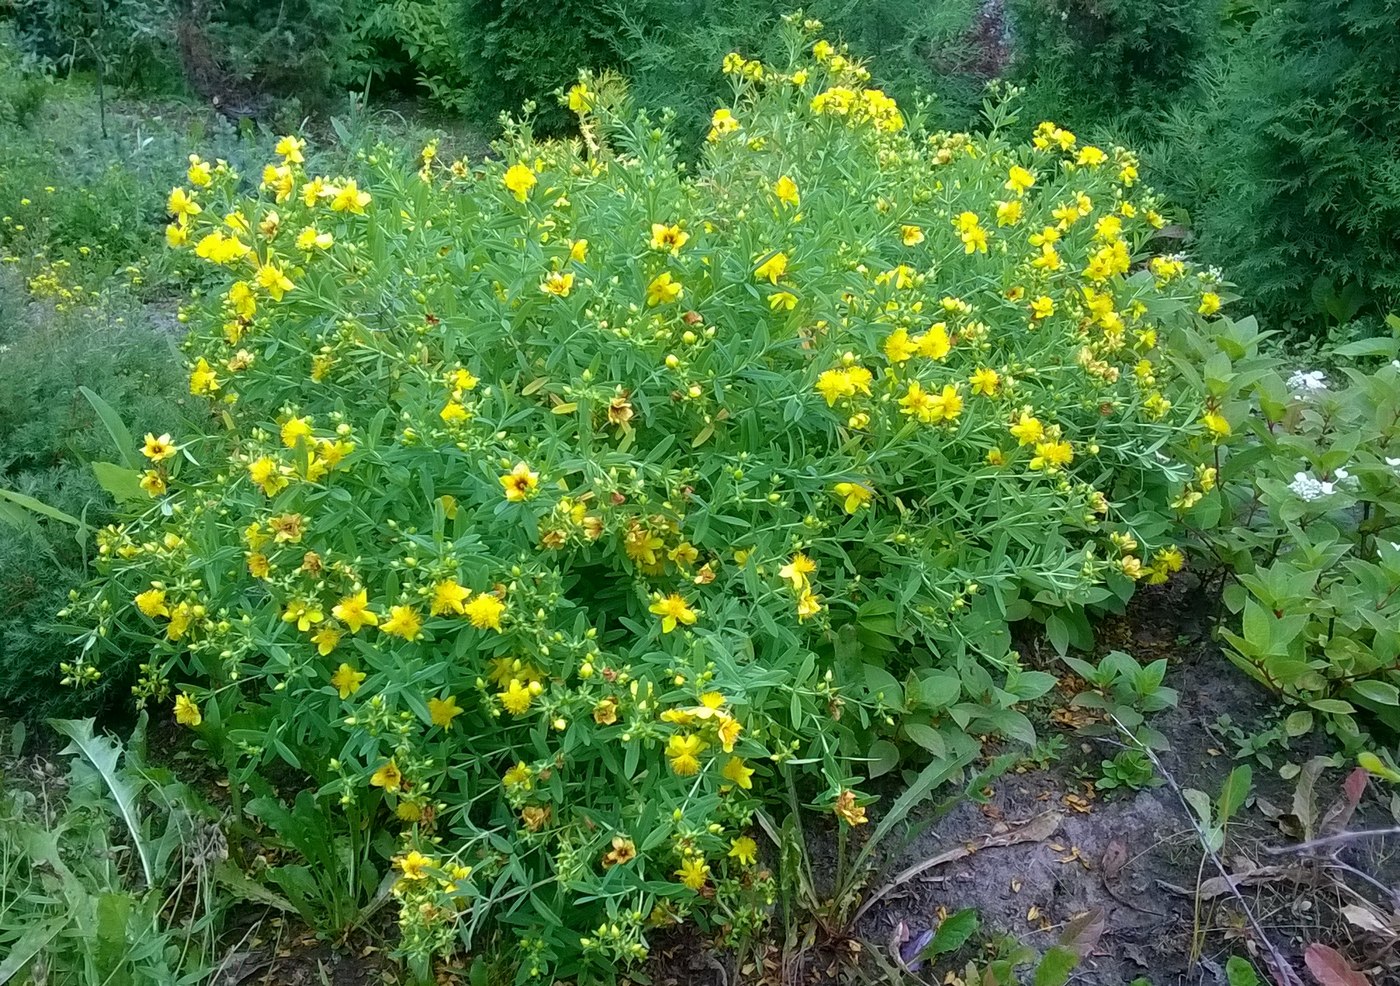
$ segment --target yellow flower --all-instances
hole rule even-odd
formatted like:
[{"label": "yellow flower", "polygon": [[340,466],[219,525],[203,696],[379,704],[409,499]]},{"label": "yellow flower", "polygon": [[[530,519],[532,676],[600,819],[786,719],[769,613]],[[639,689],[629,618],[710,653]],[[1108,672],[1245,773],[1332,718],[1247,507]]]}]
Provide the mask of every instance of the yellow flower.
[{"label": "yellow flower", "polygon": [[711,128],[707,136],[708,142],[715,142],[725,135],[737,131],[740,127],[740,123],[733,115],[732,111],[727,108],[718,108],[713,114],[711,120]]},{"label": "yellow flower", "polygon": [[796,296],[790,292],[784,291],[780,291],[769,296],[768,301],[771,310],[778,310],[779,308],[790,311],[795,308],[798,300]]},{"label": "yellow flower", "polygon": [[533,496],[539,481],[539,476],[537,472],[533,472],[525,462],[519,462],[514,467],[511,472],[500,477],[499,481],[503,488],[506,500],[512,502],[521,502]]},{"label": "yellow flower", "polygon": [[505,603],[492,593],[481,593],[471,599],[465,606],[463,611],[476,629],[491,629],[500,632],[502,628],[502,616],[506,608]]},{"label": "yellow flower", "polygon": [[1073,449],[1069,442],[1062,441],[1036,442],[1034,455],[1029,464],[1029,469],[1037,471],[1043,470],[1052,471],[1072,463],[1073,458]]},{"label": "yellow flower", "polygon": [[259,266],[255,279],[259,286],[263,287],[275,301],[280,301],[284,298],[286,293],[294,289],[294,285],[279,263],[269,263]]},{"label": "yellow flower", "polygon": [[743,728],[741,723],[736,719],[726,713],[719,713],[719,723],[717,727],[717,737],[721,744],[721,748],[727,753],[732,753]]},{"label": "yellow flower", "polygon": [[332,197],[331,206],[332,211],[362,215],[371,201],[371,195],[359,189],[355,180],[351,179],[345,182]]},{"label": "yellow flower", "polygon": [[192,395],[199,395],[212,394],[218,390],[221,385],[216,374],[204,357],[199,357],[189,379],[189,390]]},{"label": "yellow flower", "polygon": [[739,757],[731,757],[727,762],[722,770],[722,776],[740,789],[749,790],[753,787],[752,778],[755,771],[751,768],[747,767],[743,759]]},{"label": "yellow flower", "polygon": [[1017,439],[1020,446],[1030,445],[1040,441],[1045,436],[1045,431],[1041,422],[1026,411],[1022,411],[1018,419],[1009,428],[1010,433]]},{"label": "yellow flower", "polygon": [[259,486],[268,497],[274,496],[289,485],[289,481],[283,473],[283,469],[277,461],[269,457],[265,456],[251,462],[247,468],[251,480],[255,485]]},{"label": "yellow flower", "polygon": [[1218,294],[1214,292],[1205,292],[1202,296],[1198,309],[1198,313],[1207,316],[1215,315],[1221,308],[1221,300]]},{"label": "yellow flower", "polygon": [[1022,200],[1015,199],[1008,201],[996,201],[996,219],[998,227],[1012,226],[1020,222],[1023,214]]},{"label": "yellow flower", "polygon": [[1217,441],[1222,438],[1227,437],[1232,433],[1232,428],[1228,420],[1216,410],[1207,410],[1202,416],[1202,421],[1211,435],[1213,439]]},{"label": "yellow flower", "polygon": [[700,766],[698,755],[705,749],[706,745],[699,735],[676,733],[668,739],[666,754],[672,771],[679,776],[692,776],[698,773]]},{"label": "yellow flower", "polygon": [[822,608],[820,601],[820,597],[811,592],[810,589],[805,589],[800,595],[797,601],[796,611],[800,622],[804,622],[808,619],[817,615],[821,612]]},{"label": "yellow flower", "polygon": [[330,683],[337,689],[340,698],[344,700],[357,693],[367,676],[364,672],[359,671],[347,663],[341,663],[330,679]]},{"label": "yellow flower", "polygon": [[146,470],[139,481],[140,488],[153,498],[164,494],[167,490],[166,480],[157,472],[153,470]]},{"label": "yellow flower", "polygon": [[535,693],[528,687],[522,685],[519,679],[512,678],[506,688],[496,696],[504,708],[513,715],[518,716],[524,714],[529,708]]},{"label": "yellow flower", "polygon": [[947,356],[951,349],[951,339],[943,322],[932,324],[928,330],[918,337],[919,354],[927,359],[942,360]]},{"label": "yellow flower", "polygon": [[919,349],[919,344],[911,339],[906,329],[901,327],[886,338],[883,349],[886,356],[891,362],[897,364],[905,362],[911,358]]},{"label": "yellow flower", "polygon": [[589,244],[588,240],[582,238],[571,242],[570,247],[570,257],[571,261],[582,264],[586,262]]},{"label": "yellow flower", "polygon": [[669,272],[662,272],[649,283],[646,293],[646,302],[649,307],[655,307],[661,304],[671,303],[679,299],[683,293],[683,286],[674,280]]},{"label": "yellow flower", "polygon": [[988,249],[988,240],[985,230],[981,227],[979,218],[975,212],[963,211],[954,222],[967,255],[976,252],[986,253]]},{"label": "yellow flower", "polygon": [[693,625],[697,619],[697,614],[679,594],[674,593],[658,598],[649,608],[650,612],[662,618],[662,630],[664,634],[674,631],[678,624]]},{"label": "yellow flower", "polygon": [[212,176],[211,171],[207,163],[202,161],[198,155],[192,154],[188,157],[189,163],[187,174],[187,180],[196,187],[208,187],[212,182]]},{"label": "yellow flower", "polygon": [[1041,295],[1031,301],[1031,313],[1033,319],[1038,320],[1047,318],[1054,314],[1055,310],[1055,304],[1053,299],[1048,296]]},{"label": "yellow flower", "polygon": [[455,695],[449,695],[444,700],[435,697],[428,700],[428,707],[431,720],[435,725],[445,728],[450,728],[455,717],[459,715],[464,711],[458,706]]},{"label": "yellow flower", "polygon": [[394,759],[391,758],[374,772],[370,780],[371,786],[379,787],[390,793],[395,793],[399,791],[402,785],[403,777]]},{"label": "yellow flower", "polygon": [[778,281],[786,272],[788,264],[788,256],[782,252],[777,252],[755,269],[755,278],[759,280],[767,279],[771,284],[776,285]]},{"label": "yellow flower", "polygon": [[298,235],[295,242],[297,248],[308,253],[314,249],[327,250],[334,244],[334,238],[331,233],[318,231],[315,227],[309,226],[302,229]]},{"label": "yellow flower", "polygon": [[925,237],[921,228],[916,225],[903,225],[901,228],[901,237],[903,244],[907,247],[912,247],[924,242]]},{"label": "yellow flower", "polygon": [[592,102],[592,94],[583,82],[578,82],[570,88],[567,95],[567,105],[572,112],[579,113],[585,112],[591,108]]},{"label": "yellow flower", "polygon": [[189,228],[182,219],[180,222],[171,223],[166,226],[165,235],[167,245],[173,248],[181,247],[188,242]]},{"label": "yellow flower", "polygon": [[462,615],[464,611],[464,604],[471,595],[471,591],[454,580],[449,579],[438,583],[434,587],[434,596],[430,609],[430,614],[434,616],[448,614]]},{"label": "yellow flower", "polygon": [[401,871],[404,880],[415,881],[424,879],[427,875],[426,870],[435,866],[434,860],[415,849],[400,857],[395,860]]},{"label": "yellow flower", "polygon": [[221,231],[215,230],[200,239],[195,248],[196,256],[219,265],[227,265],[243,258],[251,252],[251,248],[236,236],[225,236]]},{"label": "yellow flower", "polygon": [[969,378],[972,393],[989,397],[994,396],[998,388],[1000,381],[999,375],[995,370],[980,366]]},{"label": "yellow flower", "polygon": [[853,827],[867,822],[865,807],[857,805],[855,792],[849,789],[844,789],[838,796],[833,806],[834,813],[849,825]]},{"label": "yellow flower", "polygon": [[413,607],[406,605],[392,605],[389,617],[379,628],[382,632],[410,641],[418,639],[421,634],[422,619],[419,613]]},{"label": "yellow flower", "polygon": [[235,315],[245,320],[251,320],[256,312],[256,298],[251,285],[246,281],[236,281],[229,289],[227,296],[230,305],[233,309]]},{"label": "yellow flower", "polygon": [[818,567],[816,562],[804,553],[796,552],[787,565],[783,566],[779,571],[779,577],[788,580],[792,585],[794,591],[800,591],[808,585],[808,576],[815,573]]},{"label": "yellow flower", "polygon": [[1023,167],[1018,165],[1012,167],[1009,172],[1009,176],[1003,187],[1015,192],[1017,196],[1021,196],[1033,186],[1036,180],[1035,175]]},{"label": "yellow flower", "polygon": [[320,623],[325,619],[318,603],[301,600],[294,600],[287,605],[282,617],[284,622],[295,624],[300,631],[309,632],[313,626]]},{"label": "yellow flower", "polygon": [[680,868],[676,870],[675,874],[685,886],[694,891],[699,891],[705,886],[710,874],[710,867],[701,857],[688,857],[682,861]]},{"label": "yellow flower", "polygon": [[379,616],[369,609],[367,590],[362,589],[353,595],[344,597],[332,609],[332,615],[347,626],[353,634],[357,634],[363,626],[379,626]]},{"label": "yellow flower", "polygon": [[181,692],[176,698],[174,704],[174,712],[177,723],[190,727],[200,726],[203,720],[202,713],[195,699],[185,692]]},{"label": "yellow flower", "polygon": [[1097,167],[1107,161],[1107,155],[1098,147],[1091,145],[1086,145],[1080,149],[1075,164],[1091,167]]},{"label": "yellow flower", "polygon": [[773,187],[774,194],[781,203],[795,207],[799,206],[800,200],[798,188],[795,182],[788,175],[783,175],[777,181]]},{"label": "yellow flower", "polygon": [[302,152],[305,147],[305,141],[295,136],[287,135],[279,139],[274,149],[277,154],[283,157],[286,162],[297,164],[303,163],[304,159]]},{"label": "yellow flower", "polygon": [[574,274],[555,271],[549,273],[539,287],[542,292],[560,297],[568,297],[574,282]]},{"label": "yellow flower", "polygon": [[147,458],[154,462],[159,462],[173,457],[178,449],[173,445],[171,435],[167,433],[157,437],[147,432],[142,451]]},{"label": "yellow flower", "polygon": [[728,857],[734,859],[742,866],[752,866],[757,860],[757,844],[753,839],[747,836],[740,836],[732,841]]},{"label": "yellow flower", "polygon": [[839,482],[833,488],[835,494],[843,500],[843,507],[846,513],[854,514],[860,509],[870,503],[874,495],[872,490],[862,484],[849,482]]},{"label": "yellow flower", "polygon": [[447,403],[439,413],[440,418],[447,424],[458,424],[470,420],[471,415],[464,406],[453,399]]},{"label": "yellow flower", "polygon": [[[316,644],[320,655],[324,656],[328,655],[336,649],[343,635],[342,631],[329,624],[323,624],[311,638],[312,642]],[[252,567],[250,557],[250,568]]]},{"label": "yellow flower", "polygon": [[182,188],[176,187],[170,191],[167,202],[167,211],[179,219],[183,219],[197,215],[203,211],[201,206],[194,200],[193,196]]},{"label": "yellow flower", "polygon": [[507,170],[503,177],[503,183],[519,202],[525,202],[530,191],[537,182],[534,172],[524,164],[516,163]]},{"label": "yellow flower", "polygon": [[532,778],[533,772],[523,761],[519,761],[505,772],[502,779],[503,785],[509,790],[521,789],[528,790],[534,786]]},{"label": "yellow flower", "polygon": [[689,238],[689,234],[681,230],[679,226],[659,223],[653,223],[651,227],[650,247],[654,250],[669,252],[673,255],[677,255]]}]

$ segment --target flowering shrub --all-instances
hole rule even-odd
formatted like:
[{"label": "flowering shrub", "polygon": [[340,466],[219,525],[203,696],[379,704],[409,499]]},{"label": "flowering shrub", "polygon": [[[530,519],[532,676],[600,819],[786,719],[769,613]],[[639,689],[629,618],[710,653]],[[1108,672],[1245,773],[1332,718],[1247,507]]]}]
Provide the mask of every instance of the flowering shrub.
[{"label": "flowering shrub", "polygon": [[243,778],[280,761],[306,774],[321,799],[402,834],[398,884],[404,951],[425,956],[498,921],[519,936],[522,977],[644,956],[645,929],[693,916],[737,938],[761,919],[774,887],[758,860],[754,812],[764,794],[790,779],[807,802],[853,827],[867,817],[861,783],[917,746],[922,762],[965,762],[988,732],[1034,738],[1016,703],[1046,691],[1051,676],[1022,669],[1009,648],[1008,622],[1038,615],[1062,645],[1087,633],[1086,607],[1119,605],[1139,579],[1162,581],[1182,563],[1168,536],[1192,475],[1173,452],[1229,430],[1225,418],[1158,353],[1163,334],[1219,307],[1211,285],[1171,258],[1134,262],[1160,220],[1126,149],[1099,150],[1047,122],[1026,145],[1010,143],[1008,109],[992,108],[989,136],[917,133],[856,63],[790,28],[794,62],[783,72],[731,55],[734,102],[715,111],[705,166],[692,178],[648,121],[612,113],[587,78],[569,94],[587,143],[538,143],[516,126],[493,163],[444,165],[430,146],[412,163],[381,147],[356,177],[307,174],[300,140],[284,138],[253,193],[225,166],[193,161],[188,186],[171,192],[169,241],[225,271],[225,284],[190,307],[190,391],[209,402],[211,434],[146,436],[145,512],[100,537],[101,576],[71,607],[86,645],[68,675],[81,684],[135,654],[138,699],[163,701]]},{"label": "flowering shrub", "polygon": [[1211,353],[1201,352],[1218,388],[1239,394],[1235,402],[1245,427],[1226,444],[1221,493],[1195,512],[1193,521],[1218,526],[1205,532],[1211,546],[1235,571],[1238,582],[1225,588],[1224,603],[1243,620],[1238,632],[1224,632],[1228,656],[1253,678],[1299,707],[1287,723],[1291,734],[1306,732],[1319,712],[1346,746],[1355,746],[1370,717],[1392,729],[1400,728],[1400,462],[1400,368],[1394,339],[1369,340],[1338,348],[1336,357],[1381,356],[1388,360],[1373,370],[1354,365],[1337,372],[1280,369],[1275,359],[1258,353],[1252,318],[1218,333]]}]

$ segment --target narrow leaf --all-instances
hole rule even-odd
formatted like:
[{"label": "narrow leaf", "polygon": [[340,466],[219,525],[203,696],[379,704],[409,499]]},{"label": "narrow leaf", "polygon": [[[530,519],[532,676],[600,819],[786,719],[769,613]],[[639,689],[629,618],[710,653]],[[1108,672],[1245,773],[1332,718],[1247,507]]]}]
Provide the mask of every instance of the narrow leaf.
[{"label": "narrow leaf", "polygon": [[131,470],[138,470],[140,466],[135,453],[135,441],[116,410],[88,387],[84,386],[78,389],[91,405],[114,443],[122,465]]}]

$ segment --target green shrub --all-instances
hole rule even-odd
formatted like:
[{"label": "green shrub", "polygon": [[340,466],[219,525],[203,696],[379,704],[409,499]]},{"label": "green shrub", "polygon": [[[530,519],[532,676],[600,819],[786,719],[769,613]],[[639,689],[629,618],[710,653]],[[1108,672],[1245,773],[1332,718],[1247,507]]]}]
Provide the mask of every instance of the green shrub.
[{"label": "green shrub", "polygon": [[1400,305],[1400,103],[1394,96],[1400,89],[1400,4],[1394,0],[1288,1],[1266,12],[1206,81],[1206,92],[1197,115],[1173,139],[1187,154],[1159,171],[1196,175],[1183,200],[1191,207],[1201,256],[1225,267],[1272,324],[1317,332],[1350,313],[1368,316],[1374,328],[1382,314]]},{"label": "green shrub", "polygon": [[[154,427],[180,414],[171,397],[179,387],[171,338],[143,324],[131,306],[84,294],[65,311],[56,311],[51,301],[29,297],[13,272],[0,272],[0,417],[0,488],[16,491],[98,526],[111,519],[112,504],[86,463],[113,457],[111,442],[79,388],[87,386],[122,408],[135,427]],[[64,605],[68,592],[85,578],[84,560],[92,546],[77,543],[70,530],[56,523],[0,528],[0,686],[0,713],[34,721],[88,707],[60,685],[60,664],[70,658],[69,635],[54,629],[54,614]],[[118,672],[96,698],[103,703],[123,703],[128,679]]]},{"label": "green shrub", "polygon": [[[1259,351],[1251,319],[1200,352],[1213,386],[1224,392],[1240,388],[1250,410],[1246,426],[1222,448],[1220,491],[1195,512],[1213,552],[1234,570],[1237,582],[1226,587],[1223,602],[1243,622],[1223,634],[1230,660],[1297,710],[1286,725],[1289,736],[1307,732],[1318,713],[1346,746],[1359,746],[1363,732],[1375,724],[1400,732],[1400,491],[1400,363],[1386,362],[1378,368],[1347,364],[1337,371],[1287,370]],[[1398,349],[1394,340],[1373,340],[1337,350],[1339,361],[1378,355],[1393,361]]]},{"label": "green shrub", "polygon": [[1198,62],[1209,49],[1217,29],[1219,5],[1217,0],[1008,0],[1007,11],[1013,35],[1013,77],[1032,86],[1032,106],[1050,109],[1078,127],[1159,107],[1191,82]]},{"label": "green shrub", "polygon": [[897,768],[902,754],[951,774],[977,753],[975,734],[1035,739],[1017,705],[1051,688],[1052,676],[1022,668],[1010,648],[1010,622],[1038,617],[1059,647],[1091,643],[1088,613],[1122,606],[1138,580],[1163,582],[1183,561],[1171,542],[1191,472],[1177,456],[1229,431],[1219,407],[1161,352],[1164,338],[1219,307],[1214,281],[1177,260],[1133,261],[1162,222],[1127,150],[1083,146],[1049,122],[1033,134],[993,107],[989,135],[909,133],[899,108],[839,49],[785,26],[784,46],[798,57],[780,70],[735,56],[723,65],[731,89],[694,178],[645,118],[616,114],[591,77],[571,93],[586,142],[537,143],[513,126],[496,162],[479,167],[377,147],[349,177],[308,172],[299,140],[285,137],[256,197],[224,166],[196,172],[170,203],[173,233],[222,279],[190,307],[190,387],[221,426],[209,433],[157,425],[145,439],[147,508],[99,538],[100,575],[66,614],[83,641],[80,682],[145,661],[138,697],[170,709],[232,770],[234,792],[251,776],[298,770],[324,811],[400,835],[401,950],[417,960],[494,932],[516,939],[522,975],[571,976],[645,955],[647,930],[694,916],[739,941],[762,921],[776,888],[756,863],[755,809],[787,793],[853,827],[865,821],[865,780]]}]

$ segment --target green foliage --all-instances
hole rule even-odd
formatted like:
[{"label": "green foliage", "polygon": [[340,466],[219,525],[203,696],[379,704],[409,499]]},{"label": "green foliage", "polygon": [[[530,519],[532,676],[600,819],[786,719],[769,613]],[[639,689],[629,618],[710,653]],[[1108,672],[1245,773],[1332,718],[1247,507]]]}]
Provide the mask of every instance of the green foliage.
[{"label": "green foliage", "polygon": [[[214,963],[214,925],[219,915],[212,896],[212,869],[226,851],[221,833],[207,821],[195,796],[165,771],[143,762],[141,726],[126,749],[110,738],[93,732],[93,720],[54,721],[55,728],[72,741],[62,755],[70,756],[67,777],[39,771],[0,788],[0,982],[46,982],[62,986],[114,983],[155,986],[207,977]],[[12,749],[0,750],[0,781],[21,752],[22,731],[14,732]],[[165,905],[174,898],[183,905],[173,912]]]},{"label": "green foliage", "polygon": [[1208,50],[1214,35],[1219,0],[1008,0],[1007,10],[1016,45],[1011,77],[1032,86],[1029,100],[1040,115],[1078,126],[1157,108],[1190,83],[1197,63]]},{"label": "green foliage", "polygon": [[1179,697],[1176,690],[1163,684],[1167,668],[1167,659],[1159,659],[1143,666],[1126,653],[1115,651],[1103,657],[1097,665],[1074,657],[1063,658],[1066,664],[1093,688],[1074,696],[1073,706],[1101,711],[1107,721],[1102,727],[1091,727],[1087,732],[1099,732],[1114,735],[1126,730],[1135,736],[1138,742],[1158,748],[1165,747],[1166,739],[1146,724],[1146,716],[1176,706]]},{"label": "green foliage", "polygon": [[[586,76],[575,98],[588,142],[543,143],[513,126],[496,159],[474,171],[385,146],[367,152],[350,177],[311,170],[288,138],[257,192],[217,165],[171,199],[173,235],[209,264],[213,285],[190,306],[190,386],[219,428],[152,427],[143,506],[99,539],[103,572],[68,615],[85,645],[77,680],[137,654],[151,655],[137,697],[169,703],[242,785],[290,768],[309,788],[284,831],[317,805],[363,821],[382,870],[386,832],[396,837],[402,950],[417,961],[496,932],[519,937],[521,966],[566,975],[644,955],[647,927],[695,916],[754,929],[772,904],[773,883],[755,870],[757,812],[766,805],[817,807],[848,828],[866,823],[865,781],[909,756],[924,769],[854,856],[833,908],[845,914],[889,828],[978,753],[973,734],[1036,738],[1017,705],[1047,692],[1053,676],[1024,669],[1010,649],[1010,621],[1124,604],[1139,580],[1165,581],[1182,559],[1169,545],[1187,469],[1173,456],[1208,442],[1203,390],[1174,368],[1158,342],[1213,309],[1215,281],[1174,260],[1132,269],[1159,220],[1125,149],[1082,148],[1055,127],[1021,127],[1007,104],[988,104],[989,135],[909,133],[903,114],[857,63],[787,24],[781,69],[735,58],[726,67],[731,93],[695,178],[647,117],[613,113]],[[351,879],[327,923],[344,921],[366,886]]]},{"label": "green foliage", "polygon": [[1095,787],[1100,790],[1111,790],[1123,788],[1133,791],[1159,785],[1164,782],[1156,773],[1155,768],[1146,754],[1139,750],[1128,749],[1121,751],[1112,758],[1101,762],[1101,776],[1095,781]]},{"label": "green foliage", "polygon": [[[1230,506],[1219,531],[1210,534],[1215,550],[1235,566],[1239,583],[1226,589],[1225,604],[1243,619],[1239,632],[1225,631],[1228,656],[1250,675],[1289,702],[1326,715],[1344,738],[1358,736],[1357,710],[1396,730],[1400,723],[1400,547],[1400,437],[1395,426],[1400,414],[1400,367],[1385,362],[1376,370],[1351,365],[1328,376],[1319,371],[1262,370],[1249,374],[1257,408],[1250,430],[1232,449],[1226,489]],[[1373,340],[1336,350],[1338,359],[1395,356],[1395,340]]]},{"label": "green foliage", "polygon": [[1165,137],[1181,153],[1168,155],[1161,173],[1193,176],[1181,197],[1191,209],[1201,255],[1225,268],[1270,321],[1317,332],[1354,310],[1366,315],[1374,327],[1380,315],[1400,304],[1400,103],[1393,96],[1400,88],[1400,3],[1395,0],[1289,0],[1269,7],[1202,80],[1198,102],[1170,118]]},{"label": "green foliage", "polygon": [[516,112],[526,101],[537,105],[537,124],[541,134],[559,134],[571,123],[567,111],[552,98],[553,92],[574,82],[581,68],[599,70],[615,66],[618,57],[613,40],[622,34],[624,23],[618,10],[607,4],[590,4],[586,16],[572,0],[463,0],[463,55],[471,69],[473,117],[481,121],[493,121],[500,112]]},{"label": "green foliage", "polygon": [[[178,386],[171,342],[160,332],[144,324],[136,308],[111,299],[93,299],[60,313],[47,302],[31,300],[13,275],[0,274],[0,391],[8,398],[0,406],[0,489],[26,495],[99,527],[110,519],[113,505],[86,462],[113,457],[114,449],[79,387],[89,386],[124,408],[134,427],[149,428],[179,415],[171,397]],[[85,577],[84,559],[89,548],[62,525],[41,519],[17,527],[0,527],[0,666],[0,710],[32,721],[80,708],[73,695],[58,687],[60,663],[71,657],[67,635],[54,628],[54,614],[66,603],[68,590]],[[98,700],[120,699],[127,670],[115,667]]]}]

